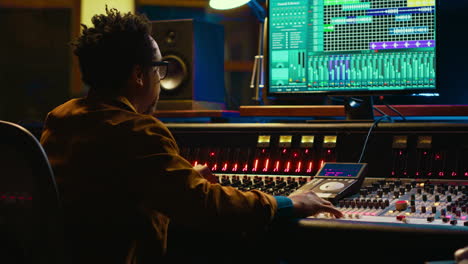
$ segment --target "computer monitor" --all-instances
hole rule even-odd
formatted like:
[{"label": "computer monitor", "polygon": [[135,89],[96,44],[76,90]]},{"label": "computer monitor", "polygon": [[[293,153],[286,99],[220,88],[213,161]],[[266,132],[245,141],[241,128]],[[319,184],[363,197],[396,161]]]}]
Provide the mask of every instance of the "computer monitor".
[{"label": "computer monitor", "polygon": [[[268,11],[265,60],[266,66],[266,84],[268,96],[277,97],[319,95],[365,96],[431,92],[437,92],[436,42],[436,0],[267,0]],[[367,108],[372,115],[372,100],[367,101]]]}]

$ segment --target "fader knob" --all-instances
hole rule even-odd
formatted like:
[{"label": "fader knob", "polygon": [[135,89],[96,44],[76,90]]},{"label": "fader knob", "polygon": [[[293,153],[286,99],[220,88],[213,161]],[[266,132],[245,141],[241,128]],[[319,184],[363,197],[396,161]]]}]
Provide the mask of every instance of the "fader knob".
[{"label": "fader knob", "polygon": [[377,191],[377,195],[381,197],[383,194],[383,190],[382,189],[378,189]]},{"label": "fader knob", "polygon": [[362,196],[366,196],[367,194],[367,189],[360,189],[360,193]]},{"label": "fader knob", "polygon": [[389,187],[385,187],[384,186],[383,191],[384,194],[388,194],[390,192],[390,188]]},{"label": "fader knob", "polygon": [[426,207],[425,206],[421,206],[421,211],[422,213],[426,213]]},{"label": "fader knob", "polygon": [[399,188],[400,193],[403,195],[405,194],[406,189],[404,188]]}]

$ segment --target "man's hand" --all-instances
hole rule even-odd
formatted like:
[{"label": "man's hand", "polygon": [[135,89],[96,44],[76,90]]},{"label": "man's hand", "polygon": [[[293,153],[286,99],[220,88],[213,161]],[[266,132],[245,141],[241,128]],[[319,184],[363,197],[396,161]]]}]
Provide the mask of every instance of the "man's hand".
[{"label": "man's hand", "polygon": [[198,164],[193,167],[194,171],[195,170],[211,183],[218,183],[218,179],[211,171],[207,166]]},{"label": "man's hand", "polygon": [[338,218],[342,217],[344,215],[340,211],[333,206],[331,202],[325,200],[317,196],[316,192],[310,191],[306,191],[301,193],[300,193],[289,196],[289,197],[293,202],[294,214],[299,217],[305,217],[314,215],[325,212],[333,215]]}]

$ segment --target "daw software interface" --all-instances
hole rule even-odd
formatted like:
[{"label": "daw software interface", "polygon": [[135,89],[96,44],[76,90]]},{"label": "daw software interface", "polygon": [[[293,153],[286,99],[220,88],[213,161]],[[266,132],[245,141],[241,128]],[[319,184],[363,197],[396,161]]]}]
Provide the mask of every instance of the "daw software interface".
[{"label": "daw software interface", "polygon": [[268,5],[268,56],[267,60],[268,70],[268,87],[270,94],[293,93],[342,93],[365,92],[374,93],[431,91],[436,88],[436,0],[269,0]]}]

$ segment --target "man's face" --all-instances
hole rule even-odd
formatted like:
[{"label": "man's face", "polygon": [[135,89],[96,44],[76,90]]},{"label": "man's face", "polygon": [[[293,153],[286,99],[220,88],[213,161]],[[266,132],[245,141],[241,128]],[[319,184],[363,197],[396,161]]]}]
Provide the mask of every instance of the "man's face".
[{"label": "man's face", "polygon": [[[146,114],[151,114],[155,112],[158,100],[159,100],[160,88],[160,77],[158,71],[158,67],[151,67],[145,72],[144,83],[144,90],[146,91],[146,95],[144,99],[145,101],[145,106],[148,106],[144,112]],[[162,56],[160,52],[159,48],[155,40],[150,36],[149,37],[153,50],[152,61],[162,61]]]}]

